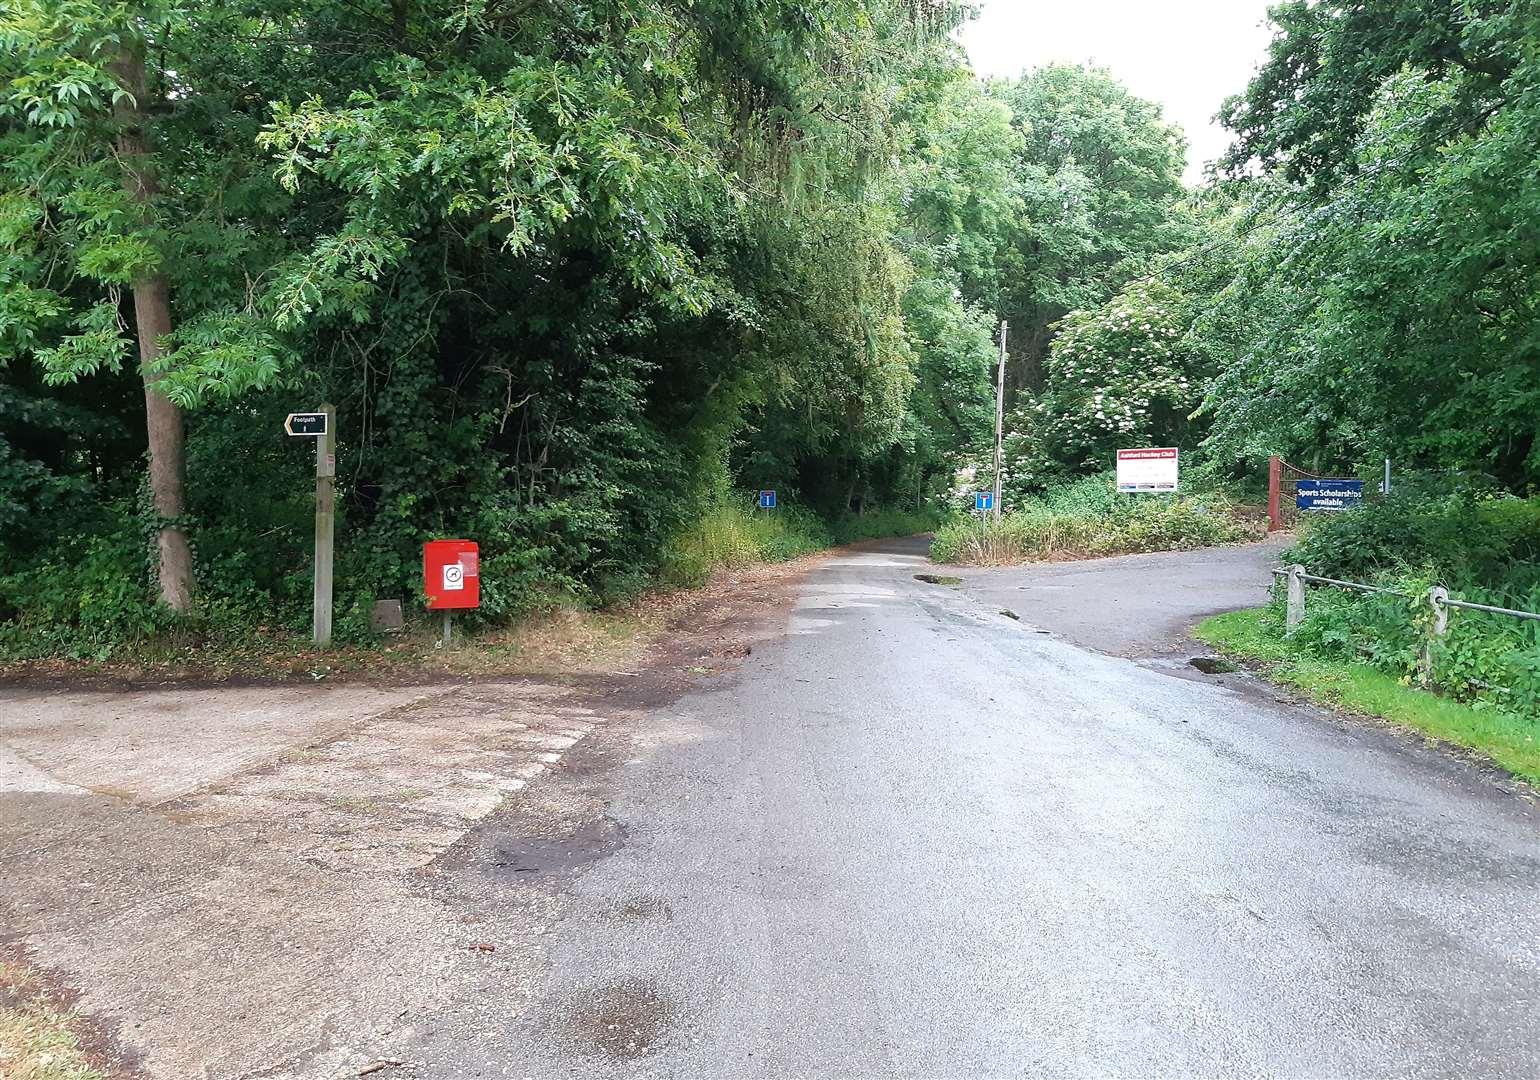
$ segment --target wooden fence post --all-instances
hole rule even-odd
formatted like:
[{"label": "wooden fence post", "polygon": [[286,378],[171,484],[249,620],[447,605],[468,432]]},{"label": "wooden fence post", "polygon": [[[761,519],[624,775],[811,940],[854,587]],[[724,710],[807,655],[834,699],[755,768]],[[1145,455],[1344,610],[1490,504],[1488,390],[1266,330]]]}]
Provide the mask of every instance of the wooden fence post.
[{"label": "wooden fence post", "polygon": [[1443,586],[1433,586],[1426,595],[1433,612],[1433,618],[1428,636],[1424,643],[1419,660],[1419,681],[1425,688],[1433,683],[1433,648],[1436,642],[1446,634],[1448,628],[1449,610],[1445,603],[1448,598],[1448,591]]},{"label": "wooden fence post", "polygon": [[1287,580],[1287,603],[1285,636],[1291,636],[1302,622],[1305,614],[1305,585],[1304,576],[1306,572],[1304,565],[1295,564],[1289,568]]},{"label": "wooden fence post", "polygon": [[326,430],[316,441],[315,545],[313,587],[313,639],[316,645],[326,648],[331,642],[333,619],[333,588],[335,508],[336,407],[329,403],[321,407],[326,416]]},{"label": "wooden fence post", "polygon": [[1269,532],[1283,530],[1283,523],[1281,514],[1280,495],[1282,477],[1281,464],[1281,458],[1275,455],[1269,458],[1269,489],[1268,504]]}]

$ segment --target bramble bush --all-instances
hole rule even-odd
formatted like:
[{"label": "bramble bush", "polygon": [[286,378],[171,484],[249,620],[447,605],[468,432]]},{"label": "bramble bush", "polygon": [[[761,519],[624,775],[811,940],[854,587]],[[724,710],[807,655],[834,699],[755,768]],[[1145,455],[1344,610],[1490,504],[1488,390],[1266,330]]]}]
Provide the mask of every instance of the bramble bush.
[{"label": "bramble bush", "polygon": [[1439,578],[1446,587],[1495,586],[1521,565],[1540,563],[1540,497],[1522,498],[1472,485],[1455,492],[1436,493],[1430,490],[1436,479],[1411,478],[1401,481],[1392,496],[1348,513],[1307,518],[1290,558],[1318,573],[1358,580],[1386,571],[1419,571]]},{"label": "bramble bush", "polygon": [[51,556],[0,577],[0,613],[13,616],[0,619],[0,655],[26,659],[54,656],[88,659],[104,659],[123,640],[148,637],[166,631],[174,621],[168,609],[157,605],[149,573],[146,538],[137,527],[138,517],[129,509],[122,510],[126,526],[112,532],[61,540]]}]

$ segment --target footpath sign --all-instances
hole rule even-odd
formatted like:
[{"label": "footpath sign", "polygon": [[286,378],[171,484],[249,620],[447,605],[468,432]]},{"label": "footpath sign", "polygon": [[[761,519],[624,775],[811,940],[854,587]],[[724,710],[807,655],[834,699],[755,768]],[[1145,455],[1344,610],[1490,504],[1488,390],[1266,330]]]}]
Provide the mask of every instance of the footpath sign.
[{"label": "footpath sign", "polygon": [[1296,486],[1296,505],[1299,510],[1338,511],[1360,506],[1363,500],[1363,481],[1344,479],[1300,479]]},{"label": "footpath sign", "polygon": [[1116,486],[1120,493],[1167,493],[1178,491],[1179,448],[1137,448],[1118,450],[1116,458]]},{"label": "footpath sign", "polygon": [[322,436],[327,434],[329,426],[327,412],[295,413],[288,414],[285,423],[285,432],[291,436]]},{"label": "footpath sign", "polygon": [[986,512],[993,509],[993,492],[977,492],[975,495],[975,510],[979,512]]}]

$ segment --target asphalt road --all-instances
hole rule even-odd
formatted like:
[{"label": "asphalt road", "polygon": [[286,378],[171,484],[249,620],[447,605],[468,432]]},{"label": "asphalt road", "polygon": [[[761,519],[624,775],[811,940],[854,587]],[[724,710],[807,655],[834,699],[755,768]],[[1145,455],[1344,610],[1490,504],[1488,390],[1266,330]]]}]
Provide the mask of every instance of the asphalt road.
[{"label": "asphalt road", "polygon": [[[1119,656],[1165,608],[1105,602],[1160,572],[1202,577],[1217,556],[1238,576],[1265,572],[1268,552],[1210,553],[981,573],[957,589],[916,581],[928,568],[913,544],[840,556],[812,574],[783,636],[755,649],[735,675],[669,706],[604,771],[603,843],[566,880],[569,913],[547,932],[549,968],[529,1008],[495,1038],[471,1044],[429,1031],[413,1052],[424,1076],[1192,1076],[1535,1076],[1540,1067],[1540,814],[1512,784],[1407,737],[1287,702],[1268,689]],[[1100,601],[1101,624],[1074,610],[1047,583]],[[1180,639],[1179,620],[1160,624],[1166,642]],[[1007,593],[1020,621],[998,614]]]},{"label": "asphalt road", "polygon": [[[1115,655],[1134,657],[1169,657],[1194,651],[1188,634],[1193,625],[1211,615],[1266,603],[1272,571],[1289,539],[1282,534],[1266,543],[1079,561],[1037,563],[1017,567],[939,570],[935,572],[962,576],[965,593],[996,610],[1008,610],[1070,642]],[[924,555],[925,548],[911,541],[895,544],[896,549]]]}]

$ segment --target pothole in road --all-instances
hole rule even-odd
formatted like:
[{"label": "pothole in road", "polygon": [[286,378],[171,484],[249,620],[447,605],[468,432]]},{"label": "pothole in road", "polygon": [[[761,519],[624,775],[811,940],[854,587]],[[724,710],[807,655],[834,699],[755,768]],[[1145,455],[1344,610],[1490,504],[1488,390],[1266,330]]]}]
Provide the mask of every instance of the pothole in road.
[{"label": "pothole in road", "polygon": [[588,1056],[630,1061],[647,1056],[668,1032],[675,1019],[675,1010],[671,1002],[659,994],[652,983],[641,980],[625,980],[596,990],[572,1002],[563,1010],[562,1025],[576,1048]]},{"label": "pothole in road", "polygon": [[960,577],[929,574],[914,574],[915,579],[930,584],[950,586],[956,586],[961,584],[962,580]]},{"label": "pothole in road", "polygon": [[1203,656],[1190,659],[1189,665],[1208,675],[1231,673],[1239,670],[1235,664],[1223,658]]},{"label": "pothole in road", "polygon": [[576,870],[614,853],[625,843],[625,829],[611,818],[602,817],[584,823],[567,835],[556,837],[526,836],[510,836],[496,840],[491,865],[504,874],[532,875],[537,876]]}]

